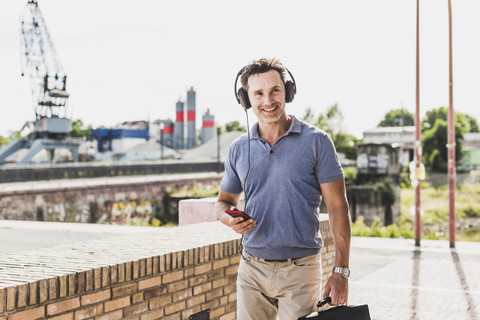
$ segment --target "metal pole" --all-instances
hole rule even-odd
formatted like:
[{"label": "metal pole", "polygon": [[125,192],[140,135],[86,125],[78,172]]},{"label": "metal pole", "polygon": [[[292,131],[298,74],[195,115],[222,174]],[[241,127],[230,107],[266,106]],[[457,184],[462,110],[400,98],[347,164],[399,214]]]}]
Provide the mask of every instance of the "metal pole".
[{"label": "metal pole", "polygon": [[220,140],[221,128],[219,127],[217,127],[217,172],[221,172],[220,168],[221,164],[220,147]]},{"label": "metal pole", "polygon": [[455,155],[455,116],[453,106],[453,83],[452,50],[452,19],[451,0],[448,0],[449,28],[449,99],[448,122],[448,140],[447,144],[448,152],[448,175],[449,197],[449,230],[450,248],[455,248],[455,236],[456,232],[455,223],[455,173],[456,166]]},{"label": "metal pole", "polygon": [[[416,29],[416,103],[415,126],[415,142],[414,146],[415,154],[415,164],[416,172],[418,172],[420,168],[421,164],[421,137],[420,124],[419,91],[419,1],[421,0],[417,0],[417,6]],[[421,230],[420,208],[421,202],[421,183],[419,177],[416,178],[417,183],[415,187],[415,246],[420,246]]]},{"label": "metal pole", "polygon": [[164,158],[164,123],[160,123],[160,138],[161,150],[161,154],[160,159],[163,160]]},{"label": "metal pole", "polygon": [[161,160],[165,159],[164,158],[164,131],[162,127],[161,134]]}]

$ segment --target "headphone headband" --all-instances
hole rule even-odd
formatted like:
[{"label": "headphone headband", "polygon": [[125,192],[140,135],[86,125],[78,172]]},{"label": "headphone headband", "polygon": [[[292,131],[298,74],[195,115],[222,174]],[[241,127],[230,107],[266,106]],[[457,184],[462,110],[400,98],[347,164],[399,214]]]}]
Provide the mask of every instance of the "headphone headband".
[{"label": "headphone headband", "polygon": [[[237,90],[238,79],[243,73],[248,66],[244,66],[237,74],[234,85],[234,92],[237,102],[246,110],[252,107],[249,100],[247,91],[242,87]],[[285,66],[285,69],[292,80],[285,81],[284,86],[285,84],[285,97],[286,103],[292,102],[297,91],[296,87],[296,83],[294,78],[291,72]]]}]

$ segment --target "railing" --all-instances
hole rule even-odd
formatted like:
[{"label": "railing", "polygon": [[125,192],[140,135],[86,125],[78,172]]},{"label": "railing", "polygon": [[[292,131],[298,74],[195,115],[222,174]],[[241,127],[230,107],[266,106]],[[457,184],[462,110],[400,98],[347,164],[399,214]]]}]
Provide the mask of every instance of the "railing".
[{"label": "railing", "polygon": [[135,163],[77,163],[53,165],[8,166],[0,166],[0,183],[64,179],[91,178],[142,175],[151,175],[181,173],[206,172],[221,172],[224,168],[223,164],[215,161],[205,162],[195,162],[177,161],[173,160],[171,161],[143,162]]}]

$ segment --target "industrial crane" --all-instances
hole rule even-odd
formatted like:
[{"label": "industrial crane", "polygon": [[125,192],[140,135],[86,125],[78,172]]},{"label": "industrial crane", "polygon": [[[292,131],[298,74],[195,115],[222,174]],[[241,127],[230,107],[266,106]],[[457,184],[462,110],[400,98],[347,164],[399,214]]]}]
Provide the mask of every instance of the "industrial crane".
[{"label": "industrial crane", "polygon": [[20,149],[26,148],[30,149],[18,163],[22,164],[29,163],[33,156],[43,149],[48,150],[52,161],[55,149],[66,148],[71,150],[76,161],[78,161],[78,150],[79,142],[64,140],[72,128],[71,121],[66,118],[66,106],[69,96],[66,90],[66,82],[67,78],[57,54],[38,4],[37,0],[29,0],[21,17],[21,46],[22,76],[28,75],[30,79],[30,85],[35,112],[35,134],[33,140],[16,140],[9,144],[0,154],[0,164],[5,162],[6,158]]},{"label": "industrial crane", "polygon": [[[20,45],[22,65],[22,76],[25,76],[25,68],[30,77],[32,96],[34,100],[36,120],[58,118],[65,117],[64,112],[69,95],[66,90],[66,82],[67,78],[57,54],[39,7],[36,0],[30,0],[27,5],[21,20],[21,45]],[[44,130],[37,132],[43,136],[42,132],[48,132],[49,127]]]}]

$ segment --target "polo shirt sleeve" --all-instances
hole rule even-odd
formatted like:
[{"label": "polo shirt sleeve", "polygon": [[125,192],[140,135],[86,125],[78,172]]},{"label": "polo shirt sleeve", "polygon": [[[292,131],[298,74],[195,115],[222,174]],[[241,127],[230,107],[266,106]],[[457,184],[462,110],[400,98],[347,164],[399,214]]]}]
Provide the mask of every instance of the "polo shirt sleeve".
[{"label": "polo shirt sleeve", "polygon": [[220,189],[229,193],[237,194],[243,192],[242,184],[235,167],[235,149],[233,144],[229,149],[227,155],[225,162],[225,171],[222,180],[221,184]]},{"label": "polo shirt sleeve", "polygon": [[319,138],[319,145],[317,149],[318,154],[317,155],[316,172],[318,183],[326,183],[336,181],[344,178],[343,171],[333,142],[329,136],[326,134]]}]

